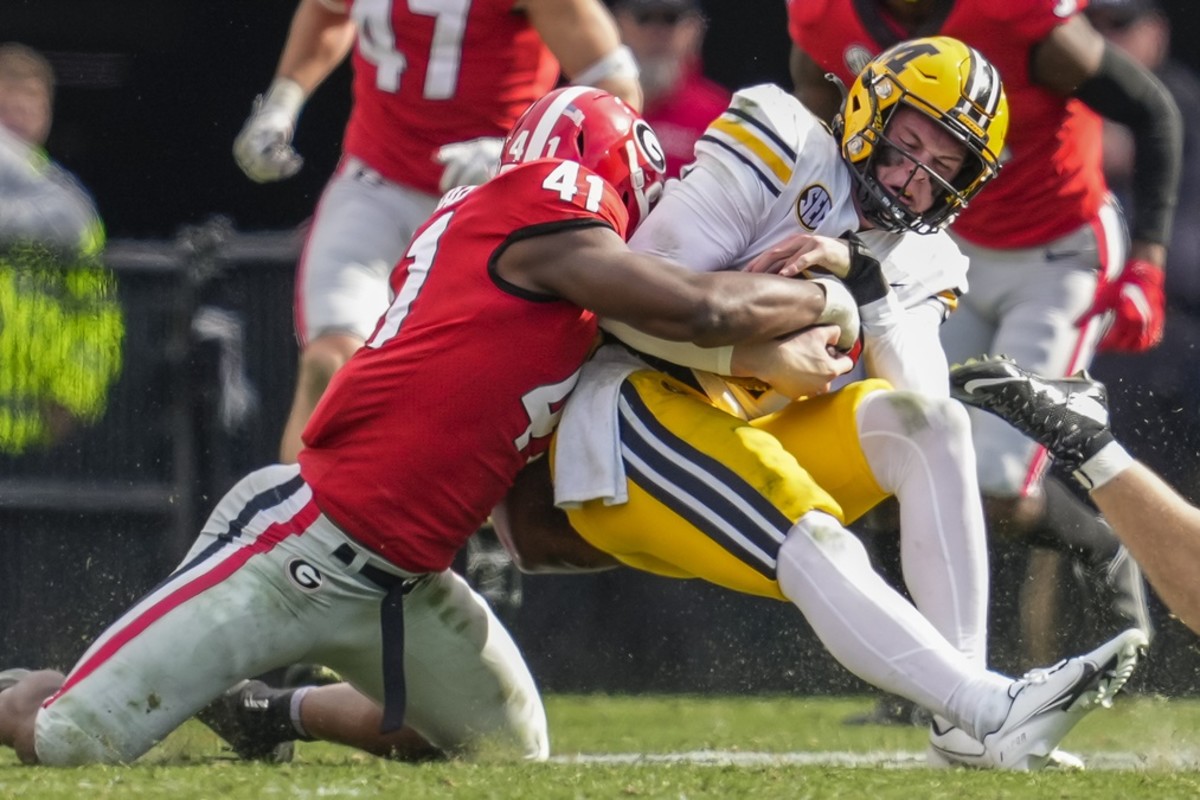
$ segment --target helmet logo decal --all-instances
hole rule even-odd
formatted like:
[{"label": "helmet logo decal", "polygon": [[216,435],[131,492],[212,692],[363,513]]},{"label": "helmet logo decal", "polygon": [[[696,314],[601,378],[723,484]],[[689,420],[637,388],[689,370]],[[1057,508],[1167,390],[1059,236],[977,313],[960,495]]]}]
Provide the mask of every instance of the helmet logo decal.
[{"label": "helmet logo decal", "polygon": [[637,145],[639,150],[654,169],[662,173],[666,168],[665,153],[656,135],[648,123],[641,119],[636,119],[633,124],[633,138]]},{"label": "helmet logo decal", "polygon": [[320,588],[323,581],[323,577],[318,569],[301,558],[293,558],[287,563],[286,568],[291,582],[304,592],[313,592]]},{"label": "helmet logo decal", "polygon": [[815,184],[804,188],[799,195],[796,206],[797,217],[799,221],[806,229],[813,231],[823,222],[832,208],[832,200],[829,192],[823,185]]}]

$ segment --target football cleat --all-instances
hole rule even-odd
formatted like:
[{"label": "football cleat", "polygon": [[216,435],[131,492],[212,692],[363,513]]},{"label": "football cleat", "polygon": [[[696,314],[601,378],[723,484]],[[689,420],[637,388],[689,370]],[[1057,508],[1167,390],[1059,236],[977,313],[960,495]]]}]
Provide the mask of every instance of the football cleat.
[{"label": "football cleat", "polygon": [[0,691],[3,691],[15,685],[32,671],[28,669],[20,668],[10,668],[0,672]]},{"label": "football cleat", "polygon": [[1078,476],[1079,468],[1114,439],[1110,429],[1106,388],[1083,370],[1071,378],[1047,379],[1025,370],[1004,355],[994,358],[971,359],[964,364],[950,367],[951,396],[963,403],[983,409],[1000,417],[1043,446],[1063,465]]},{"label": "football cleat", "polygon": [[[960,728],[934,718],[930,726],[930,739],[926,754],[927,764],[933,769],[964,768],[990,768],[994,766],[988,756],[984,745]],[[1056,748],[1052,750],[1044,765],[1045,769],[1054,770],[1077,771],[1085,769],[1084,761],[1076,755]]]},{"label": "football cleat", "polygon": [[1056,746],[1087,713],[1101,707],[1110,707],[1113,698],[1129,679],[1149,641],[1141,630],[1129,629],[1087,655],[1064,660],[1052,667],[1032,671],[1013,683],[1009,690],[1012,704],[1005,719],[999,728],[983,737],[984,756],[993,767],[1010,770],[1029,771],[1045,768]]},{"label": "football cleat", "polygon": [[289,691],[273,689],[259,680],[244,680],[234,686],[196,714],[196,718],[220,736],[242,760],[263,761],[277,763],[289,763],[294,755],[294,741],[301,736],[288,726],[285,730],[268,708],[272,699]]}]

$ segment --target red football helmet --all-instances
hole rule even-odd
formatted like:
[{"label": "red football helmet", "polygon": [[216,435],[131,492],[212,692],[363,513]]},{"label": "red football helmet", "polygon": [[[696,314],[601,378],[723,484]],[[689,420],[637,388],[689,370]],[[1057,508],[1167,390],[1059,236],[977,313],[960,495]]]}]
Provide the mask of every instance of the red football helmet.
[{"label": "red football helmet", "polygon": [[631,233],[645,216],[661,194],[666,164],[663,150],[653,131],[641,116],[623,101],[607,92],[584,86],[569,86],[552,91],[533,103],[517,121],[505,140],[501,157],[502,167],[545,158],[552,158],[575,161],[595,172],[614,188],[624,202],[630,217],[627,233]]}]

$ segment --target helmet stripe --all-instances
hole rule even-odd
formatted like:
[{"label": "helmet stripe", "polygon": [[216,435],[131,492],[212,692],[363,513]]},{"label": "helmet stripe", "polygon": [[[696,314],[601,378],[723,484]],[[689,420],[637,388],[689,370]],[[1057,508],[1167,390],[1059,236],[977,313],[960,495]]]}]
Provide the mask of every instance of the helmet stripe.
[{"label": "helmet stripe", "polygon": [[564,111],[576,98],[585,93],[594,91],[593,87],[583,86],[574,86],[563,89],[546,110],[537,124],[522,160],[531,161],[543,157],[543,153],[551,132],[557,121]]},{"label": "helmet stripe", "polygon": [[998,73],[993,65],[987,61],[973,48],[968,48],[970,55],[969,63],[970,67],[966,80],[966,90],[954,108],[957,113],[972,120],[981,128],[986,130],[990,119],[996,112],[1001,95],[1001,85]]}]

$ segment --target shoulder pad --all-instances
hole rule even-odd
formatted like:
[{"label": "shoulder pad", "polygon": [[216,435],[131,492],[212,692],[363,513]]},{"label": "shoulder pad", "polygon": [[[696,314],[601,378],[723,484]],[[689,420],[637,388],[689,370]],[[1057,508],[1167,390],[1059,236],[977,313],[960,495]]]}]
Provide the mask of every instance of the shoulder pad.
[{"label": "shoulder pad", "polygon": [[763,84],[738,91],[734,94],[727,110],[711,124],[697,144],[696,151],[698,156],[705,154],[723,161],[731,159],[754,170],[764,182],[774,186],[776,195],[788,184],[807,139],[815,131],[825,131],[823,123],[792,95],[774,84]]}]

